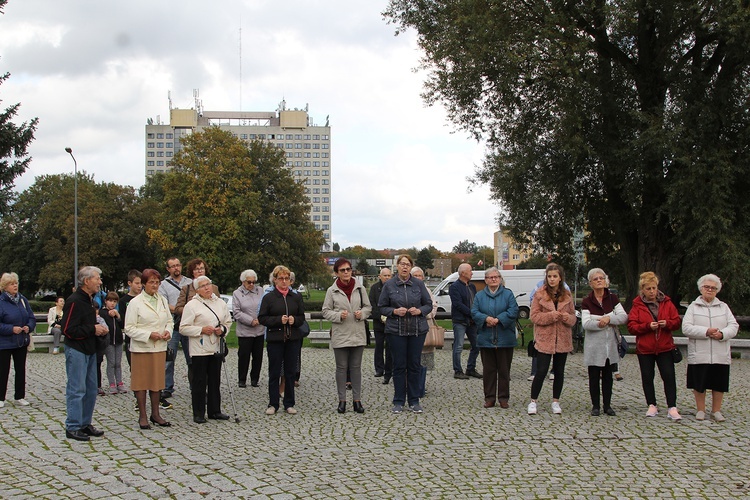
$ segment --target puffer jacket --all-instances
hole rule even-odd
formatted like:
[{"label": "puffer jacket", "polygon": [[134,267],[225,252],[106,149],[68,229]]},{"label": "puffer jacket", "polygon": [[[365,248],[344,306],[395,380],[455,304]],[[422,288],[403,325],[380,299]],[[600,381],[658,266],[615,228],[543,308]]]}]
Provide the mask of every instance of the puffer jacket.
[{"label": "puffer jacket", "polygon": [[[682,330],[684,335],[689,338],[687,364],[731,364],[731,350],[729,340],[737,336],[739,325],[727,304],[716,298],[709,304],[702,297],[698,297],[690,305],[687,310],[682,323]],[[706,336],[707,328],[717,328],[723,333],[723,338],[719,340],[712,339]]]},{"label": "puffer jacket", "polygon": [[29,326],[29,332],[35,332],[36,322],[34,314],[30,307],[27,299],[18,293],[20,299],[18,303],[14,303],[6,292],[0,293],[0,350],[10,350],[28,346],[30,338],[28,333],[13,334],[13,327],[17,326],[21,327],[25,326]]},{"label": "puffer jacket", "polygon": [[[572,328],[577,320],[571,294],[567,293],[564,298],[559,301],[556,309],[553,301],[549,298],[547,292],[543,289],[539,289],[535,295],[531,307],[530,318],[534,326],[534,337],[536,350],[545,354],[568,353],[573,350],[572,337]],[[560,320],[554,319],[557,311],[565,313],[564,319]]]},{"label": "puffer jacket", "polygon": [[[502,348],[515,347],[517,343],[515,327],[515,321],[518,316],[518,306],[512,291],[500,285],[495,292],[491,292],[488,286],[477,293],[472,304],[471,313],[472,318],[477,325],[477,347],[482,348]],[[496,325],[491,327],[486,324],[487,317],[497,318],[500,322]]]},{"label": "puffer jacket", "polygon": [[636,336],[636,354],[658,354],[672,350],[675,346],[673,340],[672,331],[679,329],[681,321],[676,308],[669,297],[660,292],[657,298],[659,307],[656,321],[666,320],[666,326],[655,331],[650,329],[650,324],[655,320],[648,307],[640,295],[633,300],[632,307],[628,317],[627,327],[629,332]]},{"label": "puffer jacket", "polygon": [[[332,286],[327,290],[322,309],[323,318],[332,323],[331,334],[331,348],[355,347],[366,345],[367,341],[364,322],[369,316],[372,309],[366,289],[361,284],[357,283],[351,293],[351,302],[344,293],[337,285],[335,281]],[[362,320],[356,320],[354,314],[359,309],[362,313]],[[345,320],[341,321],[341,313],[344,309],[349,313]]]}]

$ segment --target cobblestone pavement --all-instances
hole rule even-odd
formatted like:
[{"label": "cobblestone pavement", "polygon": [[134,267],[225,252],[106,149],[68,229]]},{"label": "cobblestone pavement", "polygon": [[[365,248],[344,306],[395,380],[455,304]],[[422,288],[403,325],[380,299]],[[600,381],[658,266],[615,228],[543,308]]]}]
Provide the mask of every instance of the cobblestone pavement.
[{"label": "cobblestone pavement", "polygon": [[[551,382],[544,382],[538,416],[527,416],[530,359],[517,350],[512,372],[510,409],[484,409],[481,380],[454,380],[449,350],[436,352],[436,370],[429,373],[423,414],[390,414],[393,385],[385,386],[373,374],[371,349],[365,350],[363,400],[367,412],[362,415],[351,412],[337,415],[333,353],[327,349],[304,348],[302,379],[297,395],[298,414],[266,416],[267,386],[265,378],[258,389],[236,387],[236,350],[231,352],[227,363],[240,421],[210,421],[202,426],[192,422],[184,358],[178,358],[176,379],[182,382],[173,398],[174,408],[163,412],[174,427],[140,431],[131,394],[98,397],[93,423],[106,433],[86,444],[65,439],[64,357],[41,353],[28,355],[27,409],[16,407],[11,400],[0,411],[1,438],[0,443],[0,497],[11,498],[321,498],[729,498],[750,497],[750,439],[746,417],[750,414],[750,360],[735,360],[724,408],[726,422],[696,421],[692,395],[684,386],[686,364],[678,365],[678,404],[685,419],[677,424],[666,419],[664,407],[658,417],[646,419],[636,356],[628,354],[621,368],[626,380],[615,383],[613,406],[618,416],[589,417],[590,403],[581,353],[569,357],[562,399],[563,415],[551,414]],[[235,417],[226,385],[222,385],[224,411]],[[661,403],[664,395],[657,375],[657,393]],[[12,374],[8,397],[12,399]]]}]

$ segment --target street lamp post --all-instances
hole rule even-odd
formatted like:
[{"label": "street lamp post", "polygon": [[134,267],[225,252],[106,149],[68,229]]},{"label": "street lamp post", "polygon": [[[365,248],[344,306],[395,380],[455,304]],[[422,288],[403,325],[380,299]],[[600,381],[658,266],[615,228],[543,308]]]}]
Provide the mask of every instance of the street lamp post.
[{"label": "street lamp post", "polygon": [[70,155],[74,162],[74,264],[73,287],[77,287],[78,259],[78,201],[77,178],[77,162],[70,147],[66,147],[65,150]]}]

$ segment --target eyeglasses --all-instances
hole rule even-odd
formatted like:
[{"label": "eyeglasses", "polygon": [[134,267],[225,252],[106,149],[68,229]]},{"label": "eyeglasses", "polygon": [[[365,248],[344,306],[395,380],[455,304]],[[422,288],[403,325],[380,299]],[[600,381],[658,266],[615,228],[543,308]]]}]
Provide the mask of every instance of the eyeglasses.
[{"label": "eyeglasses", "polygon": [[338,272],[351,272],[352,270],[351,266],[346,268],[339,268]]},{"label": "eyeglasses", "polygon": [[182,265],[178,263],[176,264],[174,264],[167,267],[169,268],[175,268],[182,267]]},{"label": "eyeglasses", "polygon": [[398,266],[408,267],[412,267],[412,264],[408,262],[401,262],[397,264],[399,265]]},{"label": "eyeglasses", "polygon": [[257,282],[255,281],[249,280],[245,280],[245,283],[248,284],[254,284]]},{"label": "eyeglasses", "polygon": [[595,277],[590,280],[591,282],[598,281],[605,281],[606,279],[607,278],[600,276],[596,276],[598,277]]},{"label": "eyeglasses", "polygon": [[486,279],[489,280],[500,279],[500,276],[498,275],[494,275],[492,276],[486,276]]},{"label": "eyeglasses", "polygon": [[704,285],[702,288],[707,291],[718,291],[718,289],[717,287]]},{"label": "eyeglasses", "polygon": [[289,281],[290,279],[290,277],[288,276],[279,276],[275,278],[275,279],[279,281]]}]

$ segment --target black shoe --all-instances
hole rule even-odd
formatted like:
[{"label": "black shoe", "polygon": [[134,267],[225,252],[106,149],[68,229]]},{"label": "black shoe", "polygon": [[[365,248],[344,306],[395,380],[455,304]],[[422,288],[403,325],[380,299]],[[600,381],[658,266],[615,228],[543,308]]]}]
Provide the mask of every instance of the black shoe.
[{"label": "black shoe", "polygon": [[338,405],[337,412],[341,414],[345,413],[346,411],[346,402],[344,401],[340,401]]},{"label": "black shoe", "polygon": [[600,416],[600,409],[597,407],[593,407],[591,411],[591,416]]},{"label": "black shoe", "polygon": [[217,414],[213,414],[209,415],[209,419],[222,420],[229,420],[229,418],[230,418],[228,414],[220,413],[215,413]]},{"label": "black shoe", "polygon": [[207,422],[207,420],[202,416],[194,416],[193,419],[194,422],[199,424],[203,424]]},{"label": "black shoe", "polygon": [[462,372],[455,372],[454,374],[454,378],[464,380],[469,379],[469,375],[465,374]]},{"label": "black shoe", "polygon": [[384,374],[382,385],[388,385],[391,379],[391,375],[387,374]]},{"label": "black shoe", "polygon": [[80,430],[71,431],[67,430],[66,431],[66,437],[72,439],[79,441],[90,441],[90,437],[86,434]]},{"label": "black shoe", "polygon": [[384,373],[379,371],[376,371],[374,376],[377,377],[383,377],[384,375]]},{"label": "black shoe", "polygon": [[161,423],[160,423],[155,420],[153,416],[152,417],[151,415],[150,420],[152,423],[161,427],[171,427],[171,423],[168,421],[166,421],[166,420]]},{"label": "black shoe", "polygon": [[140,424],[139,422],[139,426],[141,430],[148,430],[152,429],[151,425],[147,424]]},{"label": "black shoe", "polygon": [[616,416],[616,414],[614,410],[610,407],[609,408],[605,408],[604,412],[609,416]]},{"label": "black shoe", "polygon": [[160,409],[171,409],[174,407],[173,406],[167,399],[163,398],[161,398],[160,401]]},{"label": "black shoe", "polygon": [[481,373],[480,373],[475,369],[473,370],[467,370],[466,374],[467,378],[470,377],[482,379],[483,377]]},{"label": "black shoe", "polygon": [[160,398],[163,399],[168,399],[172,397],[172,393],[167,391],[161,391]]},{"label": "black shoe", "polygon": [[353,407],[355,412],[360,414],[365,412],[365,410],[360,401],[354,401],[353,403]]},{"label": "black shoe", "polygon": [[251,386],[253,387],[257,387],[259,386],[259,382],[257,380],[253,380],[252,382],[251,380]]},{"label": "black shoe", "polygon": [[240,381],[238,385],[241,388],[245,388],[246,386],[246,382],[244,381]]},{"label": "black shoe", "polygon": [[104,431],[95,428],[93,425],[89,424],[89,425],[79,430],[83,433],[89,436],[99,437],[104,435]]}]

